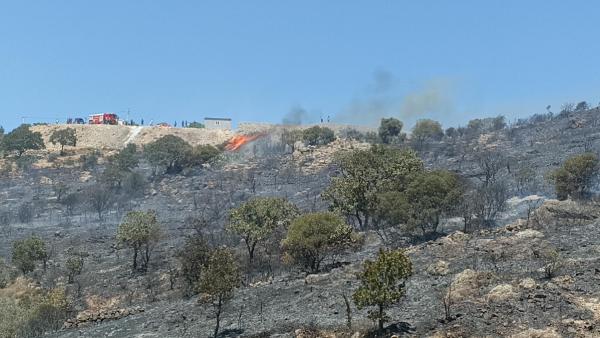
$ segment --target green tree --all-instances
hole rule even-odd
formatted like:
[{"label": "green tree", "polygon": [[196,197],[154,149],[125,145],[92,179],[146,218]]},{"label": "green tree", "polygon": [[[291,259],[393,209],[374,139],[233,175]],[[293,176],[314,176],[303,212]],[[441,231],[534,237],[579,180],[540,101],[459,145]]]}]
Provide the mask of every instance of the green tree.
[{"label": "green tree", "polygon": [[419,148],[422,148],[424,142],[431,140],[439,140],[444,135],[441,124],[439,122],[429,119],[422,119],[417,121],[412,131],[412,137],[417,144]]},{"label": "green tree", "polygon": [[21,157],[27,150],[37,150],[46,148],[40,132],[32,132],[30,129],[30,125],[26,124],[22,124],[22,125],[13,130],[2,138],[2,147],[4,151],[16,153],[17,157]]},{"label": "green tree", "polygon": [[589,105],[586,101],[582,101],[578,103],[577,104],[575,107],[575,111],[578,112],[584,111],[589,109]]},{"label": "green tree", "polygon": [[12,260],[14,265],[25,274],[32,272],[35,268],[36,262],[42,262],[45,270],[46,270],[46,266],[49,255],[44,241],[40,238],[36,236],[32,236],[22,240],[18,240],[13,243]]},{"label": "green tree", "polygon": [[329,144],[335,140],[334,132],[330,128],[317,126],[314,126],[303,130],[303,140],[307,145],[316,146]]},{"label": "green tree", "polygon": [[203,271],[206,267],[208,265],[211,252],[211,249],[207,242],[200,236],[195,236],[186,240],[185,244],[177,253],[177,258],[180,264],[181,269],[181,273],[186,283],[187,289],[186,294],[190,295],[190,292],[195,291],[195,289],[200,280]]},{"label": "green tree", "polygon": [[436,233],[442,216],[453,213],[461,200],[462,190],[457,176],[451,172],[440,170],[442,171],[424,172],[415,176],[414,179],[410,182],[404,192],[404,196],[406,215],[406,223],[410,226],[415,227],[419,227],[424,235],[432,232]]},{"label": "green tree", "polygon": [[393,118],[382,118],[380,124],[378,131],[379,138],[381,139],[382,143],[387,144],[393,143],[394,140],[400,138],[403,124],[400,120]]},{"label": "green tree", "polygon": [[154,211],[132,211],[127,214],[124,220],[119,226],[117,232],[117,240],[121,243],[129,247],[133,250],[132,270],[136,271],[138,267],[138,257],[141,252],[140,271],[145,272],[147,270],[151,252],[154,244],[159,240],[161,232],[161,227]]},{"label": "green tree", "polygon": [[500,115],[492,119],[492,124],[491,129],[495,131],[503,129],[506,127],[506,120],[504,116]]},{"label": "green tree", "polygon": [[378,322],[378,327],[381,332],[384,327],[384,323],[390,319],[385,312],[392,305],[398,303],[405,294],[405,282],[408,277],[412,275],[412,264],[409,258],[402,250],[388,251],[381,249],[379,253],[376,261],[365,261],[362,272],[359,277],[361,284],[353,295],[353,299],[358,309],[374,306],[377,309],[369,311],[368,316],[371,320]]},{"label": "green tree", "polygon": [[68,283],[71,284],[74,282],[74,278],[82,273],[84,264],[84,258],[78,255],[72,255],[66,259],[65,266],[67,271]]},{"label": "green tree", "polygon": [[189,151],[187,155],[187,159],[185,161],[185,166],[189,167],[200,166],[204,164],[209,163],[219,156],[221,153],[221,151],[215,147],[211,145],[198,145]]},{"label": "green tree", "polygon": [[202,274],[199,285],[199,291],[208,296],[206,300],[213,305],[215,312],[216,323],[214,331],[214,337],[217,337],[220,325],[221,316],[224,305],[233,297],[235,289],[240,286],[241,280],[238,267],[234,256],[230,249],[220,248],[214,251],[211,256],[205,272]]},{"label": "green tree", "polygon": [[166,173],[171,174],[179,173],[184,167],[185,161],[188,157],[188,153],[193,149],[190,145],[182,139],[173,135],[166,135],[155,141],[144,146],[144,155],[149,162],[151,164],[157,168],[160,167],[164,168]]},{"label": "green tree", "polygon": [[558,199],[563,200],[570,197],[575,198],[583,198],[587,196],[591,187],[593,180],[597,177],[599,168],[599,159],[595,154],[589,153],[576,155],[566,160],[560,168],[550,173],[549,178],[554,184]]},{"label": "green tree", "polygon": [[195,128],[200,129],[205,128],[205,125],[199,122],[193,121],[195,122],[192,122],[188,124],[188,128]]},{"label": "green tree", "polygon": [[423,170],[423,164],[413,151],[395,149],[379,145],[373,145],[369,150],[355,150],[338,154],[334,161],[340,172],[338,176],[332,178],[330,185],[323,193],[323,198],[331,202],[332,209],[336,210],[356,220],[362,230],[367,228],[377,207],[377,195],[390,190],[403,191],[411,176]]},{"label": "green tree", "polygon": [[323,260],[330,256],[344,251],[359,245],[359,238],[353,231],[352,227],[345,223],[341,217],[331,212],[318,212],[303,215],[294,220],[291,224],[286,237],[281,243],[285,253],[285,260],[290,263],[294,263],[302,267],[307,272],[315,273],[319,271]]},{"label": "green tree", "polygon": [[283,198],[263,197],[257,197],[249,200],[230,212],[230,222],[227,226],[228,230],[241,236],[246,244],[250,263],[254,262],[253,261],[257,244],[269,238],[277,227],[287,228],[292,221],[299,213],[298,209],[292,204]]},{"label": "green tree", "polygon": [[70,146],[75,147],[77,143],[77,139],[76,130],[72,128],[67,128],[53,131],[49,139],[49,140],[53,145],[60,144],[61,148],[60,152],[64,155],[64,146]]},{"label": "green tree", "polygon": [[137,155],[137,148],[135,144],[128,144],[125,148],[121,149],[117,154],[108,157],[108,163],[102,175],[102,180],[110,186],[116,186],[120,188],[124,180],[139,163],[139,159]]}]

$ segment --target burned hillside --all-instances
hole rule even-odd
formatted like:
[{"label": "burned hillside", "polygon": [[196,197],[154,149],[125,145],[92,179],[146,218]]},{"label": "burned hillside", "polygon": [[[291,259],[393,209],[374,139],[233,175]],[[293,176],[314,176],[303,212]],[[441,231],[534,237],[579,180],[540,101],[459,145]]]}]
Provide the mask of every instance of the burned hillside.
[{"label": "burned hillside", "polygon": [[[596,198],[599,108],[535,116],[512,124],[479,122],[441,132],[432,122],[424,134],[403,135],[397,124],[393,134],[328,125],[311,127],[259,126],[239,133],[195,136],[179,133],[141,131],[132,138],[130,130],[111,137],[105,147],[100,139],[75,146],[6,151],[1,170],[0,247],[0,315],[0,336],[97,337],[130,337],[141,336],[186,337],[210,336],[235,337],[327,337],[408,336],[452,337],[475,336],[554,337],[587,337],[599,335],[598,247],[600,207]],[[394,301],[373,312],[378,303],[356,297],[371,263],[384,261],[385,253],[398,253],[394,267],[403,266],[394,280]],[[575,181],[572,167],[590,169]],[[40,136],[46,144],[58,126]]]}]

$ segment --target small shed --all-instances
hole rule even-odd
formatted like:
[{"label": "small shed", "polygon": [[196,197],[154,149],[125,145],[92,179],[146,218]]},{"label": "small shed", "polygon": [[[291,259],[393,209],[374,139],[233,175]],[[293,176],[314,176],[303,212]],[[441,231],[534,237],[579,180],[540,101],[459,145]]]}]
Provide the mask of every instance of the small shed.
[{"label": "small shed", "polygon": [[204,121],[205,128],[210,129],[214,129],[231,130],[232,128],[232,122],[231,118],[220,118],[206,117],[205,116]]}]

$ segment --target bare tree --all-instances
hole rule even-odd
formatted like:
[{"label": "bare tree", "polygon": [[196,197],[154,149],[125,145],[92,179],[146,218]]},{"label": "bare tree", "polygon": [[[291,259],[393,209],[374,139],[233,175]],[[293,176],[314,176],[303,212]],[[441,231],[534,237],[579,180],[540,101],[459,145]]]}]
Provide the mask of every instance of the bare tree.
[{"label": "bare tree", "polygon": [[99,184],[97,184],[89,188],[87,192],[88,196],[88,203],[92,210],[96,212],[99,220],[103,220],[103,215],[105,211],[109,208],[112,203],[112,199],[113,195],[110,190]]}]

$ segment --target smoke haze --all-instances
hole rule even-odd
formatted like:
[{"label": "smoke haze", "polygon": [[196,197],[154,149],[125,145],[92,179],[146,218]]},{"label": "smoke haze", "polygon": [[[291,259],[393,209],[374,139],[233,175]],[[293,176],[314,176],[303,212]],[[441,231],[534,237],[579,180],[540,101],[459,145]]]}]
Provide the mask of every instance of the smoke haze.
[{"label": "smoke haze", "polygon": [[419,88],[406,94],[401,94],[397,87],[395,77],[388,71],[378,71],[374,73],[372,82],[363,95],[355,98],[334,117],[334,122],[353,124],[377,125],[382,117],[395,117],[403,121],[406,125],[410,125],[420,118],[432,115],[444,115],[453,112],[453,103],[451,97],[450,85],[447,81],[437,80],[428,81]]}]

